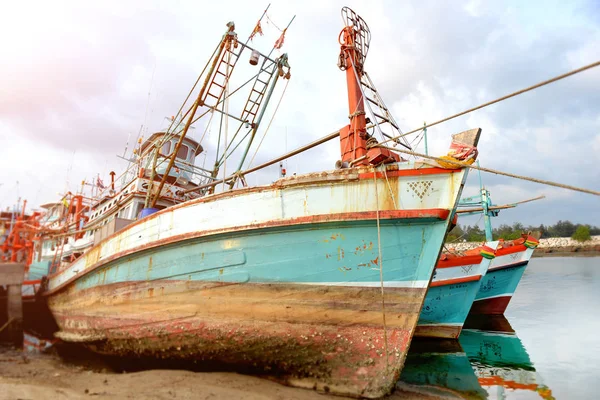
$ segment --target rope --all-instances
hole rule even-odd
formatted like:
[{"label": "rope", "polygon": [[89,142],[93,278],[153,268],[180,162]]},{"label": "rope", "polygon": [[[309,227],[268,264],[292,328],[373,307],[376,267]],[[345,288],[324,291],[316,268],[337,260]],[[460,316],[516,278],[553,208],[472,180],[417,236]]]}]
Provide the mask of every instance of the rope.
[{"label": "rope", "polygon": [[264,133],[252,158],[249,163],[247,168],[250,168],[262,144],[264,139],[265,139],[266,135],[270,128],[275,116],[282,101],[290,80],[288,79],[285,86],[281,96],[275,109],[267,127]]},{"label": "rope", "polygon": [[384,141],[379,144],[383,144],[391,141],[395,141],[400,138],[419,131],[426,128],[448,121],[455,118],[480,109],[499,102],[549,84],[576,74],[595,67],[600,66],[600,61],[598,61],[580,68],[558,76],[521,90],[512,93],[499,98],[461,112],[424,126]]},{"label": "rope", "polygon": [[16,318],[12,317],[1,327],[0,328],[0,332],[1,332],[12,323],[15,319]]},{"label": "rope", "polygon": [[[386,180],[387,185],[392,199],[394,206],[395,209],[398,209],[394,195],[390,184],[388,179],[387,172],[387,168],[382,168],[383,170],[384,176]],[[399,199],[400,201],[400,198]]]},{"label": "rope", "polygon": [[560,183],[529,177],[514,174],[474,165],[470,165],[459,161],[455,161],[445,158],[436,157],[401,149],[384,146],[378,144],[372,147],[380,147],[388,149],[392,151],[398,152],[434,160],[438,162],[446,163],[455,165],[459,167],[469,168],[490,173],[533,182],[566,189],[590,194],[600,196],[600,192],[598,191],[582,188]]},{"label": "rope", "polygon": [[379,268],[380,275],[381,295],[382,316],[384,333],[384,345],[386,364],[386,368],[389,368],[388,352],[387,329],[386,323],[385,308],[384,292],[383,269],[383,264],[381,246],[380,222],[379,213],[379,204],[377,182],[377,178],[376,169],[377,168],[373,167],[373,175],[375,191],[376,205],[376,214],[377,228],[378,246]]}]

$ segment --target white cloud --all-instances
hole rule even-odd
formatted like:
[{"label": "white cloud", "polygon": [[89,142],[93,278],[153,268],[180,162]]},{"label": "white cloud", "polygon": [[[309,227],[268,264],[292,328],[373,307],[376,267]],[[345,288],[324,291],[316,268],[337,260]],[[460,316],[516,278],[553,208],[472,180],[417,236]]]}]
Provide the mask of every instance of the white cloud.
[{"label": "white cloud", "polygon": [[[17,196],[6,191],[19,179],[22,196],[45,203],[63,190],[71,158],[74,166],[69,177],[72,185],[84,177],[122,167],[113,154],[122,153],[128,134],[135,138],[144,120],[149,133],[164,126],[164,117],[174,114],[224,31],[226,22],[234,19],[240,38],[248,35],[263,9],[247,2],[205,3],[186,1],[170,4],[154,1],[86,3],[63,1],[37,4],[35,13],[29,12],[30,4],[11,2],[5,11],[10,16],[0,28],[0,39],[3,49],[0,75],[6,78],[0,93],[0,138],[7,144],[0,165],[0,200],[10,204]],[[404,132],[441,118],[595,60],[600,29],[597,21],[587,13],[588,2],[544,4],[544,16],[538,15],[539,4],[471,2],[464,6],[428,1],[395,2],[356,0],[349,3],[371,27],[372,39],[366,67]],[[599,172],[595,165],[600,144],[599,93],[600,71],[589,72],[429,129],[429,145],[431,154],[445,154],[452,133],[479,126],[484,130],[479,152],[482,165],[526,175],[598,188]],[[336,65],[339,48],[337,38],[342,26],[339,12],[342,2],[309,0],[300,2],[273,2],[268,14],[281,27],[296,13],[283,50],[289,53],[293,78],[255,164],[323,136],[347,124],[346,78]],[[298,172],[331,168],[340,155],[337,140],[288,161],[288,169]],[[544,218],[596,218],[582,222],[600,224],[593,202],[583,199],[579,209],[573,212],[558,208],[571,200],[556,192],[549,192],[557,200]],[[531,191],[531,185],[487,175],[484,179],[504,194],[523,195]],[[279,34],[272,24],[262,24],[266,33],[253,44],[269,48]],[[278,174],[273,167],[250,182],[270,181]],[[263,125],[264,129],[284,86],[279,86]],[[43,176],[40,185],[31,176]],[[199,126],[193,135],[200,134],[204,126]]]}]

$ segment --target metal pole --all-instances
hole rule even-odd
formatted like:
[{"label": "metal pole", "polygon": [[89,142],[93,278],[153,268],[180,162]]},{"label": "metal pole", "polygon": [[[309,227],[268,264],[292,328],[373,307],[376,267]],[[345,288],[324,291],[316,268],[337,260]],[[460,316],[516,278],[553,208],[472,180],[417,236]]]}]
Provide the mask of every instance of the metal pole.
[{"label": "metal pole", "polygon": [[[336,131],[324,137],[281,156],[259,165],[255,167],[249,169],[240,173],[242,175],[246,175],[264,168],[283,160],[322,144],[335,138],[339,136],[340,132]],[[201,190],[206,188],[215,186],[219,184],[234,178],[235,175],[232,175],[227,178],[220,180],[191,189],[186,190],[178,192],[178,194],[182,194]]]}]

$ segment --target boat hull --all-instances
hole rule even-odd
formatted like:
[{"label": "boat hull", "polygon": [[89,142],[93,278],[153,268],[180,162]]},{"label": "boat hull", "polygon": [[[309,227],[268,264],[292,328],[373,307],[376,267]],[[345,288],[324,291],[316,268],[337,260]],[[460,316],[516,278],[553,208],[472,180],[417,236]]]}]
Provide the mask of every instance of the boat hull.
[{"label": "boat hull", "polygon": [[[485,276],[492,259],[485,258],[480,255],[467,255],[438,261],[423,306],[415,333],[416,337],[423,337],[453,339],[457,339],[461,332],[462,328],[477,294],[481,283],[481,279]],[[485,244],[492,250],[496,249],[498,241]]]},{"label": "boat hull", "polygon": [[381,397],[392,390],[400,373],[440,249],[465,177],[464,171],[410,170],[387,175],[364,172],[345,177],[342,172],[303,183],[293,179],[288,187],[234,191],[163,210],[131,225],[90,250],[71,265],[50,278],[47,296],[60,330],[56,335],[66,341],[81,342],[102,353],[190,359],[235,364],[236,368],[255,367],[287,384],[350,396]]},{"label": "boat hull", "polygon": [[493,261],[486,275],[482,280],[481,285],[471,308],[470,314],[496,315],[504,314],[521,279],[534,250],[523,245],[519,245],[498,250],[497,256]]}]

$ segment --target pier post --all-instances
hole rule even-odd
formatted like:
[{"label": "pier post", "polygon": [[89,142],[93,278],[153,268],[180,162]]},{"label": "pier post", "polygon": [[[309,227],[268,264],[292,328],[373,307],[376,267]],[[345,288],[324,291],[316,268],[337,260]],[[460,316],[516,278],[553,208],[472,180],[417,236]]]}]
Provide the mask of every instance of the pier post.
[{"label": "pier post", "polygon": [[24,278],[25,265],[18,263],[0,263],[0,285],[6,287],[6,300],[4,309],[0,309],[0,337],[5,341],[13,344],[17,347],[22,347],[23,343],[23,317],[22,294],[21,288]]}]

